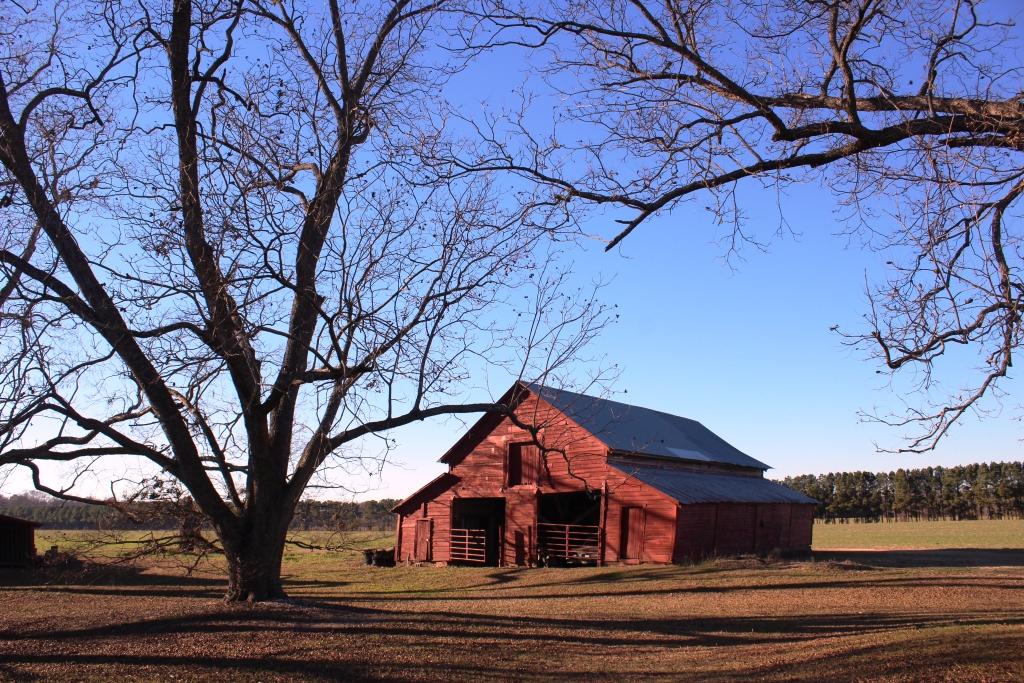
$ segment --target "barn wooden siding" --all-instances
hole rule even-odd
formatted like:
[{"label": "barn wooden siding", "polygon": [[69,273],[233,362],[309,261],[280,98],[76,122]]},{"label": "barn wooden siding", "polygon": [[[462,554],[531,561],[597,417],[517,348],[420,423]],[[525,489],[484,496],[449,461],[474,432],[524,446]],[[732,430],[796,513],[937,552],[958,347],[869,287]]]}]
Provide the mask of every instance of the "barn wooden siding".
[{"label": "barn wooden siding", "polygon": [[34,537],[36,523],[0,515],[0,565],[7,566],[23,566],[31,564],[36,555]]},{"label": "barn wooden siding", "polygon": [[780,503],[760,504],[710,503],[679,506],[679,521],[676,530],[674,562],[685,562],[718,555],[732,555],[756,553],[765,554],[777,548],[792,551],[810,551],[814,509],[812,505]]},{"label": "barn wooden siding", "polygon": [[[673,558],[675,529],[677,517],[677,506],[675,501],[653,488],[645,485],[613,468],[609,468],[608,495],[610,502],[605,526],[606,542],[605,561],[644,562],[669,563]],[[637,557],[629,557],[626,552],[628,539],[623,536],[632,527],[624,517],[625,508],[633,508],[639,511],[641,539]]]}]

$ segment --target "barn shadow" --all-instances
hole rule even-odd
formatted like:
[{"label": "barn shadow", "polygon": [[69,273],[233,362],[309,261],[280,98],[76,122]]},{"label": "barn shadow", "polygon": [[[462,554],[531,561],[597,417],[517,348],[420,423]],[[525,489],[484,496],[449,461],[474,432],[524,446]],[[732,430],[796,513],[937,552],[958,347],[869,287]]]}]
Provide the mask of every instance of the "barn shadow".
[{"label": "barn shadow", "polygon": [[[703,594],[752,593],[768,591],[799,591],[820,589],[861,588],[982,588],[1024,591],[1024,581],[1016,581],[1005,577],[971,576],[957,577],[868,577],[856,575],[850,578],[829,578],[820,580],[781,582],[762,581],[724,585],[638,586],[620,589],[592,590],[580,590],[571,581],[529,586],[529,588],[548,588],[542,592],[508,595],[506,599],[523,602],[541,602],[560,599],[631,598],[653,598],[684,594]],[[489,593],[486,588],[468,587],[461,589],[451,589],[390,592],[385,594],[373,592],[355,592],[339,596],[326,596],[318,599],[322,605],[369,605],[385,601],[395,603],[443,603],[462,604],[484,599],[505,599],[502,594]]]},{"label": "barn shadow", "polygon": [[897,568],[902,567],[913,568],[992,567],[1015,567],[1024,566],[1024,549],[950,548],[942,549],[854,550],[814,551],[813,556],[816,561],[851,562],[856,564],[876,567]]}]

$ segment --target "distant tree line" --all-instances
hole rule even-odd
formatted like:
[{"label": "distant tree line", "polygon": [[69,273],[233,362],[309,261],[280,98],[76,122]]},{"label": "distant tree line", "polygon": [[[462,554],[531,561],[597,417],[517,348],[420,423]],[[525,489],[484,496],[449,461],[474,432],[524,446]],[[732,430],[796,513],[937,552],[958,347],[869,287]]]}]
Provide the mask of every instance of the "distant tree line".
[{"label": "distant tree line", "polygon": [[826,521],[850,519],[868,521],[1019,518],[1024,517],[1024,463],[1020,462],[976,464],[951,467],[932,467],[877,473],[859,471],[788,477],[782,483],[819,501],[815,516]]},{"label": "distant tree line", "polygon": [[[164,510],[160,502],[142,502],[130,504],[127,509],[128,514],[109,507],[57,500],[41,494],[29,493],[7,497],[0,495],[0,514],[11,516],[38,522],[51,529],[82,529],[173,530],[180,528],[180,518],[169,510]],[[400,501],[393,499],[357,502],[303,500],[299,503],[291,525],[293,530],[393,530],[395,517],[389,510]]]},{"label": "distant tree line", "polygon": [[[858,471],[787,477],[781,482],[819,501],[815,516],[826,521],[846,520],[879,521],[906,520],[1024,518],[1024,462],[974,464],[951,467],[933,467],[877,473]],[[180,528],[180,518],[169,512],[163,513],[158,502],[132,504],[132,516],[107,507],[56,500],[37,492],[7,497],[0,495],[0,513],[38,522],[51,529],[137,529],[170,530]],[[399,501],[394,498],[359,502],[302,500],[298,505],[291,526],[293,530],[363,530],[388,531],[394,528],[394,517],[390,511]]]},{"label": "distant tree line", "polygon": [[395,516],[390,510],[401,501],[397,499],[383,499],[359,502],[324,501],[302,500],[298,505],[290,527],[294,530],[343,530],[386,531],[395,529]]}]

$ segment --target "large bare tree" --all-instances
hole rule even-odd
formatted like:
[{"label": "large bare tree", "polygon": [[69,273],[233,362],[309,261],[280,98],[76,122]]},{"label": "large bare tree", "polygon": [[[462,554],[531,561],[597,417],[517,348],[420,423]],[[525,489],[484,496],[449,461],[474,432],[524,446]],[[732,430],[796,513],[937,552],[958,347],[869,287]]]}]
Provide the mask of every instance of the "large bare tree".
[{"label": "large bare tree", "polygon": [[[652,217],[693,201],[708,209],[708,227],[724,225],[732,244],[756,238],[757,223],[779,223],[779,217],[746,214],[739,188],[752,185],[781,192],[795,182],[819,184],[832,192],[847,226],[887,253],[891,278],[870,288],[869,330],[850,335],[894,371],[910,371],[926,399],[904,415],[878,417],[911,430],[905,450],[931,449],[959,417],[998,390],[1022,341],[1021,307],[1024,302],[1019,221],[1024,182],[1024,106],[1019,29],[1004,15],[1014,3],[995,6],[973,0],[891,2],[885,0],[578,0],[548,4],[483,1],[464,27],[467,47],[541,50],[548,84],[558,92],[565,129],[548,134],[497,118],[479,124],[485,140],[475,156],[465,156],[466,168],[506,168],[559,190],[566,202],[617,207],[625,213],[607,245],[613,249]],[[950,349],[967,346],[980,369],[973,382],[952,393],[930,394],[933,368]]]},{"label": "large bare tree", "polygon": [[[287,529],[297,502],[319,471],[345,459],[347,444],[377,435],[383,448],[391,444],[390,430],[434,416],[500,409],[493,401],[468,403],[466,389],[491,370],[532,380],[563,365],[602,325],[601,306],[586,293],[561,294],[567,276],[554,268],[551,234],[572,226],[562,207],[486,174],[456,174],[438,150],[456,146],[446,128],[444,85],[462,65],[433,47],[450,19],[442,0],[307,3],[299,0],[104,0],[54,3],[23,0],[0,9],[0,149],[3,229],[0,233],[0,465],[27,468],[39,489],[68,499],[92,499],[73,484],[84,471],[140,459],[158,474],[178,480],[215,529],[229,566],[229,599],[263,599],[282,595],[280,568]],[[55,471],[47,462],[64,463],[67,480],[48,481]]]}]

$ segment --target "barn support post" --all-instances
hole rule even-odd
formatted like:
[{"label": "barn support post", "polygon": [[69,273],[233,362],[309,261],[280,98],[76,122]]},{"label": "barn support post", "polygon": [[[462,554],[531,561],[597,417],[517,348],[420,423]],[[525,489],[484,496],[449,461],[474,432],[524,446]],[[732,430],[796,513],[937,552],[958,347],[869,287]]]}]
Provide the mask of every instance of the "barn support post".
[{"label": "barn support post", "polygon": [[762,535],[760,531],[762,520],[762,505],[754,505],[753,524],[753,534],[751,550],[753,554],[758,554],[759,537]]},{"label": "barn support post", "polygon": [[714,512],[713,535],[712,552],[713,556],[717,556],[719,547],[719,524],[720,514],[719,515],[720,506],[718,503],[713,506]]},{"label": "barn support post", "polygon": [[599,523],[599,543],[598,566],[604,566],[606,554],[606,530],[608,506],[608,490],[607,477],[601,485]]},{"label": "barn support post", "polygon": [[539,563],[539,536],[538,529],[540,506],[540,492],[538,487],[533,492],[532,502],[533,508],[533,515],[531,528],[533,532],[534,545],[533,552],[533,563],[536,567]]},{"label": "barn support post", "polygon": [[643,510],[641,521],[641,528],[640,549],[638,555],[639,562],[642,564],[644,561],[644,557],[646,553],[646,525],[648,513],[648,504],[644,503],[642,510]]},{"label": "barn support post", "polygon": [[792,545],[793,541],[793,511],[795,506],[791,503],[788,507],[787,532],[786,546]]},{"label": "barn support post", "polygon": [[394,550],[394,557],[396,564],[401,563],[402,541],[402,535],[404,518],[403,514],[399,513],[398,516],[396,534],[396,544]]}]

